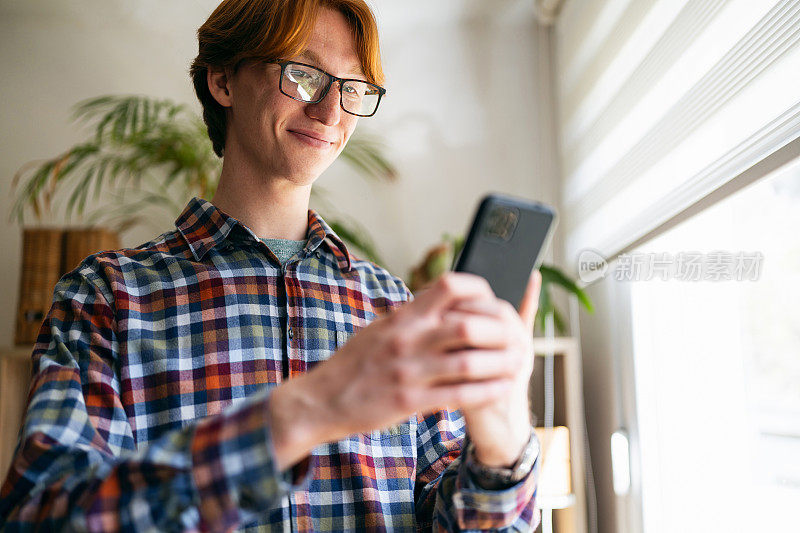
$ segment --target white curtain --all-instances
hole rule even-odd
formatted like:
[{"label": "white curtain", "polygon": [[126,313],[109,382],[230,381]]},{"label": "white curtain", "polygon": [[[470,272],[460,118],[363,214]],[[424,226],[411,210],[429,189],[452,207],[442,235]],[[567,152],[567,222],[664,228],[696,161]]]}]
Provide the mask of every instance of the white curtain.
[{"label": "white curtain", "polygon": [[800,136],[800,0],[566,0],[555,26],[557,107],[562,181],[562,228],[565,232],[568,264],[574,265],[581,251],[591,249],[608,258],[627,248]]}]

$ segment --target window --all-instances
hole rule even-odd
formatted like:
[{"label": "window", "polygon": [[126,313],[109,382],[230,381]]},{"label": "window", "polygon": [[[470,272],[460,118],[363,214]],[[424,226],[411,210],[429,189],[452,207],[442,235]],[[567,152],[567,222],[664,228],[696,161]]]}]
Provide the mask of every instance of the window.
[{"label": "window", "polygon": [[[645,531],[787,531],[797,526],[796,510],[800,504],[800,163],[795,163],[713,206],[620,259],[617,266],[639,262],[641,268],[630,278],[634,366],[641,469],[642,514]],[[700,266],[689,268],[690,259]]]}]

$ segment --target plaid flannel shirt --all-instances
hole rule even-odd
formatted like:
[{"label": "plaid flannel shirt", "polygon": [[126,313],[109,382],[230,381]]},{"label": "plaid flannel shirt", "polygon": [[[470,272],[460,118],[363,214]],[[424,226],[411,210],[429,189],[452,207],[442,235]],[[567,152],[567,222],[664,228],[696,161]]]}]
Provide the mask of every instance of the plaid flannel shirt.
[{"label": "plaid flannel shirt", "polygon": [[459,457],[465,429],[461,414],[446,410],[411,418],[397,426],[317,446],[305,462],[305,473],[277,471],[266,414],[272,388],[328,359],[347,338],[379,315],[402,305],[411,296],[402,281],[370,262],[357,259],[319,216],[310,210],[307,246],[283,266],[252,231],[205,200],[193,199],[176,222],[177,229],[137,248],[94,254],[60,280],[33,353],[34,376],[16,457],[0,493],[0,530],[160,531],[241,530],[349,531],[481,530],[530,531],[539,521],[534,505],[536,470],[509,490],[487,491],[477,488]]}]

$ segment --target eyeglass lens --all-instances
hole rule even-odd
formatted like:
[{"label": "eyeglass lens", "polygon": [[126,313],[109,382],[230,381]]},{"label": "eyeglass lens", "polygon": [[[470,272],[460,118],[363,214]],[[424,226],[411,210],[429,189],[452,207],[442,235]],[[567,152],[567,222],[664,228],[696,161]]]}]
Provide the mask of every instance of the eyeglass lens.
[{"label": "eyeglass lens", "polygon": [[[327,74],[315,68],[297,64],[286,64],[281,82],[281,90],[290,97],[305,102],[316,102],[322,99],[322,94],[329,82]],[[379,88],[366,82],[348,80],[342,83],[341,90],[341,105],[347,112],[359,115],[371,115],[376,111],[380,98]]]}]

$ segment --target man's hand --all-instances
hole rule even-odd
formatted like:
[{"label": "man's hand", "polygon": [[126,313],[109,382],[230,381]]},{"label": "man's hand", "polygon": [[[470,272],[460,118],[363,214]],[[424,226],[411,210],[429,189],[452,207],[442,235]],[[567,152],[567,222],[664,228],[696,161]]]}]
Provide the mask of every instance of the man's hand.
[{"label": "man's hand", "polygon": [[[504,394],[497,399],[478,406],[466,406],[462,408],[470,436],[475,448],[475,455],[479,462],[489,467],[511,467],[520,456],[530,437],[531,425],[528,391],[528,386],[534,363],[532,339],[533,329],[541,285],[541,275],[537,270],[532,273],[518,313],[511,305],[504,301],[498,300],[497,320],[509,331],[506,357],[510,360],[521,361],[513,377],[513,381]],[[471,310],[456,308],[456,312],[468,312]]]},{"label": "man's hand", "polygon": [[270,404],[271,426],[279,467],[283,469],[302,459],[319,443],[333,441],[355,433],[388,427],[417,412],[426,413],[446,406],[463,411],[480,461],[492,466],[514,462],[529,436],[530,422],[528,413],[527,384],[533,365],[531,335],[540,278],[536,273],[523,301],[521,318],[510,304],[496,299],[486,280],[470,274],[448,273],[413,301],[394,312],[380,317],[359,332],[330,359],[306,374],[285,383],[273,391]]}]

